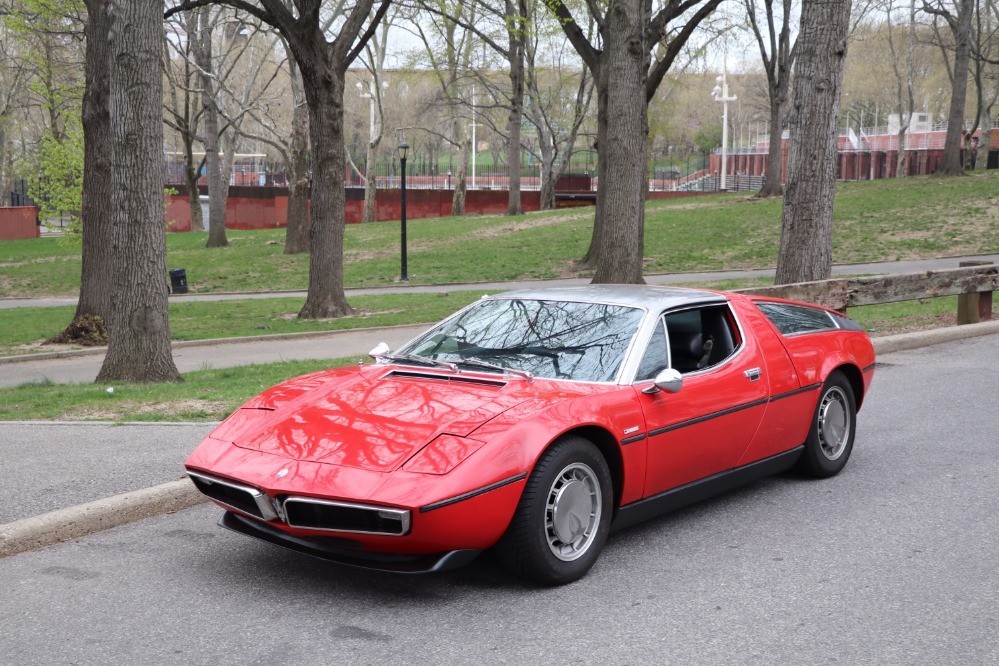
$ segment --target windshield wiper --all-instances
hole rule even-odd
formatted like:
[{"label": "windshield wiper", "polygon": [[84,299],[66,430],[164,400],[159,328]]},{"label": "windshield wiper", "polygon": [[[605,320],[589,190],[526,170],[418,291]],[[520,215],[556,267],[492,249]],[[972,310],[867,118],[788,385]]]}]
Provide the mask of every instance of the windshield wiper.
[{"label": "windshield wiper", "polygon": [[511,374],[522,377],[529,381],[533,381],[533,375],[527,371],[513,369],[484,361],[475,357],[467,357],[457,362],[457,365],[465,365],[487,369],[495,370],[505,374]]},{"label": "windshield wiper", "polygon": [[458,374],[458,368],[456,364],[442,361],[412,354],[399,354],[385,353],[377,355],[377,358],[389,361],[397,361],[408,362],[429,367],[437,367],[447,369]]}]

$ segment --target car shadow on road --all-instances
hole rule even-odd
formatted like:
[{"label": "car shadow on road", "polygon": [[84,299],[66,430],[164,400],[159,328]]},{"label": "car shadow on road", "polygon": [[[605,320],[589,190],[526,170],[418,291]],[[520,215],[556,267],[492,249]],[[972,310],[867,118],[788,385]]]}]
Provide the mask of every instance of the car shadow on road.
[{"label": "car shadow on road", "polygon": [[[408,575],[375,571],[346,566],[304,555],[226,532],[217,557],[189,562],[192,574],[203,576],[206,583],[218,586],[220,579],[229,584],[259,591],[264,588],[328,599],[331,594],[342,600],[361,601],[370,605],[400,606],[409,603],[417,605],[436,602],[452,603],[485,590],[521,596],[532,591],[543,595],[549,589],[520,579],[504,571],[490,552],[484,553],[469,565],[456,570],[434,574]],[[625,567],[644,569],[662,565],[663,548],[681,553],[688,545],[683,542],[695,536],[703,544],[704,535],[718,533],[720,542],[726,538],[716,527],[726,521],[744,521],[741,511],[759,502],[782,503],[788,493],[796,495],[795,486],[810,482],[792,474],[781,474],[731,491],[612,534],[595,568],[573,587],[586,585]],[[233,571],[243,572],[234,577]]]}]

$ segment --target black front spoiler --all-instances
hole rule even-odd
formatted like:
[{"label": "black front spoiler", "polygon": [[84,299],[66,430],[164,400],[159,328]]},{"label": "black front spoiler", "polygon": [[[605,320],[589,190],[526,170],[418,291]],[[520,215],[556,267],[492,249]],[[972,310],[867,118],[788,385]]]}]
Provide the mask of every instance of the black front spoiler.
[{"label": "black front spoiler", "polygon": [[422,555],[399,555],[359,551],[331,545],[331,539],[295,537],[265,523],[242,517],[227,510],[218,521],[219,526],[304,554],[348,566],[405,574],[419,574],[446,571],[464,566],[476,558],[482,551],[476,550],[457,550],[438,554]]}]

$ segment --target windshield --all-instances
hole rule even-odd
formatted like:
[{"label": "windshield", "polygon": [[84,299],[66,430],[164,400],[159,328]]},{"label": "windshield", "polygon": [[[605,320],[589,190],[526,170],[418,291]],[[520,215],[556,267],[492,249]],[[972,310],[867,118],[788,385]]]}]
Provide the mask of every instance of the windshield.
[{"label": "windshield", "polygon": [[630,343],[644,314],[641,309],[614,305],[556,301],[498,299],[480,301],[458,316],[439,325],[399,352],[459,364],[468,359],[470,368],[478,361],[547,378],[605,382],[614,380]]}]

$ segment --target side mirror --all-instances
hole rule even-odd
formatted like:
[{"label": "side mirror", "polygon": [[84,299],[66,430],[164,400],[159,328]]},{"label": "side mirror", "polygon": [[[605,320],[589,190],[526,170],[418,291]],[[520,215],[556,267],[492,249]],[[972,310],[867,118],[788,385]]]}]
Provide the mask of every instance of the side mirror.
[{"label": "side mirror", "polygon": [[386,342],[379,342],[374,348],[370,350],[368,354],[371,358],[376,359],[388,353],[390,349]]},{"label": "side mirror", "polygon": [[682,376],[676,369],[668,368],[661,371],[655,378],[653,385],[643,390],[643,393],[652,394],[657,393],[660,391],[665,391],[669,393],[677,393],[682,388],[683,382]]}]

